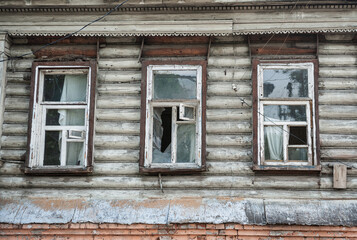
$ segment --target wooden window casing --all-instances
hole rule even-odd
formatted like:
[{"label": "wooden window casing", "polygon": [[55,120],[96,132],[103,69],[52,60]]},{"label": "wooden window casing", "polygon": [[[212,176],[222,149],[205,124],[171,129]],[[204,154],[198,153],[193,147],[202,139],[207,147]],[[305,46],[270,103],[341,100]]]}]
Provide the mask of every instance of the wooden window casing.
[{"label": "wooden window casing", "polygon": [[[32,68],[31,93],[30,104],[27,153],[24,172],[30,174],[83,174],[92,172],[93,152],[93,137],[95,100],[96,66],[95,62],[91,61],[89,62],[34,62]],[[86,88],[86,101],[69,101],[65,102],[57,101],[50,102],[44,100],[44,75],[73,75],[75,74],[86,75],[87,79]],[[84,110],[84,121],[83,126],[58,125],[52,126],[47,124],[46,119],[49,110],[62,110],[60,109],[75,110]],[[55,131],[60,132],[61,136],[60,141],[61,141],[60,150],[60,164],[56,165],[44,165],[45,141],[45,137],[46,131]],[[66,153],[67,143],[79,143],[83,144],[83,157],[78,165],[67,165],[66,161],[67,157]]]},{"label": "wooden window casing", "polygon": [[[290,172],[293,171],[301,172],[306,171],[321,171],[319,150],[318,101],[318,64],[316,60],[272,61],[255,59],[253,62],[253,152],[253,162],[254,160],[253,170],[276,171],[286,170]],[[274,70],[303,69],[308,71],[308,97],[293,97],[289,98],[271,97],[264,97],[263,92],[263,69]],[[281,127],[283,138],[283,160],[277,160],[265,159],[265,146],[264,127],[266,126]],[[305,108],[306,120],[302,121],[275,121],[268,117],[264,111],[264,107],[273,105],[302,106]],[[305,145],[289,145],[290,138],[299,138],[289,132],[291,127],[306,127],[306,141]],[[288,147],[295,148],[307,148],[307,160],[289,160],[288,151]]]},{"label": "wooden window casing", "polygon": [[[205,159],[206,143],[205,139],[206,131],[206,118],[205,114],[206,106],[206,61],[197,60],[185,61],[148,61],[143,62],[142,72],[141,97],[141,119],[140,142],[140,158],[139,165],[141,173],[187,173],[205,171]],[[195,99],[153,99],[154,90],[153,83],[153,75],[154,71],[187,71],[185,70],[196,71],[197,75],[197,90]],[[162,107],[172,109],[171,136],[171,158],[170,162],[160,163],[152,163],[153,153],[152,147],[153,143],[153,112],[154,107]],[[181,124],[195,124],[196,131],[195,134],[195,162],[176,162],[177,158],[176,142],[177,140],[177,127]],[[187,110],[193,111],[193,115],[186,117],[184,116]]]}]

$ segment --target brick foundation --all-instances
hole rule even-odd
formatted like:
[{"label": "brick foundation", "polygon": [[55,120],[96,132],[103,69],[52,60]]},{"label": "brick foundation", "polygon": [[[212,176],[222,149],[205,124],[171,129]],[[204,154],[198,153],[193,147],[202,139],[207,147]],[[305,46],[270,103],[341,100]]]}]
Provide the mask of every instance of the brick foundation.
[{"label": "brick foundation", "polygon": [[22,225],[0,224],[0,239],[33,240],[62,240],[69,239],[80,240],[84,239],[103,240],[137,240],[141,239],[154,240],[215,240],[241,239],[243,240],[258,239],[267,239],[271,240],[276,239],[297,239],[301,240],[316,239],[357,239],[357,227],[312,226],[289,226],[285,225],[263,226],[258,226],[234,224],[179,224],[159,225],[137,224],[130,225],[112,224],[102,224],[83,223],[79,224],[30,224]]}]

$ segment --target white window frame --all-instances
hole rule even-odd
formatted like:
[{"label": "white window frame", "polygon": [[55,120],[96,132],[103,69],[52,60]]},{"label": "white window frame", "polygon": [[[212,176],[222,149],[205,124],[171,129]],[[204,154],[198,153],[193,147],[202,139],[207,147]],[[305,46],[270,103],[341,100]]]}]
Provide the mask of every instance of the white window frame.
[{"label": "white window frame", "polygon": [[[315,105],[314,86],[315,82],[314,75],[314,64],[310,61],[305,63],[260,63],[257,65],[258,109],[258,134],[258,164],[260,165],[307,166],[317,165],[316,135],[315,112]],[[267,69],[308,69],[308,97],[300,98],[271,98],[263,96],[263,71]],[[306,105],[306,121],[279,121],[265,120],[264,109],[267,105]],[[283,161],[273,160],[265,160],[264,145],[265,147],[264,130],[264,126],[279,126],[283,127],[283,154],[284,158]],[[289,137],[289,126],[307,126],[307,145],[288,145]],[[308,161],[288,160],[288,147],[307,147],[308,157]]]},{"label": "white window frame", "polygon": [[[29,159],[28,166],[31,168],[50,169],[59,168],[63,169],[68,168],[83,168],[88,166],[88,159],[89,123],[91,92],[91,84],[92,70],[90,66],[74,65],[42,66],[40,65],[35,67],[35,81],[33,97],[32,122],[31,127],[31,138],[29,146]],[[57,102],[43,101],[44,78],[45,74],[65,74],[87,74],[86,102]],[[85,121],[83,126],[46,126],[46,112],[50,109],[85,109]],[[61,131],[61,146],[60,165],[50,165],[44,166],[45,136],[45,131]],[[83,158],[80,165],[66,165],[66,152],[67,142],[84,142],[84,151]],[[70,137],[69,134],[74,131],[82,132],[82,137]]]},{"label": "white window frame", "polygon": [[[146,102],[145,139],[144,168],[158,168],[181,169],[196,169],[201,167],[202,163],[201,159],[202,155],[202,65],[147,65],[147,82],[146,89],[147,93]],[[157,100],[153,99],[153,83],[154,85],[153,78],[154,71],[180,71],[195,70],[197,75],[196,74],[197,87],[196,92],[197,94],[196,99],[189,100],[185,99],[171,99]],[[172,107],[172,118],[171,141],[171,163],[152,163],[153,133],[153,107]],[[177,142],[177,128],[178,124],[189,124],[196,123],[196,130],[195,163],[176,163],[177,156],[176,152]],[[181,108],[190,107],[194,107],[195,109],[194,119],[184,118],[180,117],[180,121],[178,122],[176,117],[180,116],[180,112],[177,112],[177,108]]]}]

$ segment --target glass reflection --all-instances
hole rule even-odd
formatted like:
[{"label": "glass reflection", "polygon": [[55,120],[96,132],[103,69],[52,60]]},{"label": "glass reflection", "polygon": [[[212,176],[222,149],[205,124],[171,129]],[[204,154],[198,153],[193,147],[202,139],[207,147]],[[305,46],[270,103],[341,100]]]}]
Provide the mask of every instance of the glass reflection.
[{"label": "glass reflection", "polygon": [[196,99],[196,71],[154,71],[154,94],[153,98],[156,99]]},{"label": "glass reflection", "polygon": [[264,69],[263,74],[263,92],[264,97],[277,98],[291,98],[308,97],[308,69]]},{"label": "glass reflection", "polygon": [[264,121],[306,121],[306,106],[304,105],[264,105]]}]

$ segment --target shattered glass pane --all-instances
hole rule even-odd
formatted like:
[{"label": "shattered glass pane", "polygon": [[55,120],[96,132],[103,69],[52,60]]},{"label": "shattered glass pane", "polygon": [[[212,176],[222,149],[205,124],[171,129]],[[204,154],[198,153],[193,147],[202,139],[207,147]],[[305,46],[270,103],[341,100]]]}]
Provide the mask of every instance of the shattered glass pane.
[{"label": "shattered glass pane", "polygon": [[177,70],[173,71],[154,71],[154,91],[153,98],[156,99],[196,99],[197,94],[197,90],[196,83],[197,82],[196,75],[196,71],[190,70],[184,70],[182,71]]},{"label": "shattered glass pane", "polygon": [[65,75],[61,74],[57,75],[48,74],[44,76],[43,101],[60,102],[86,102],[87,75],[85,74],[69,75]]},{"label": "shattered glass pane", "polygon": [[195,161],[195,138],[196,128],[195,124],[179,124],[177,128],[177,162],[180,163],[194,163]]},{"label": "shattered glass pane", "polygon": [[193,107],[185,107],[184,110],[184,116],[185,118],[194,119],[194,112],[195,108]]},{"label": "shattered glass pane", "polygon": [[44,160],[43,164],[44,166],[51,165],[60,165],[60,144],[59,142],[61,138],[60,137],[60,131],[46,131],[45,136],[45,147]]},{"label": "shattered glass pane", "polygon": [[288,158],[289,160],[302,161],[306,161],[308,160],[307,153],[307,148],[302,148],[288,147]]},{"label": "shattered glass pane", "polygon": [[60,126],[58,125],[65,126],[75,126],[73,125],[80,126],[84,126],[85,122],[85,109],[49,109],[47,110],[46,119],[46,125],[49,126]]},{"label": "shattered glass pane", "polygon": [[153,136],[152,163],[171,163],[171,131],[172,107],[163,108],[165,107],[154,107],[153,110]]},{"label": "shattered glass pane", "polygon": [[264,105],[264,121],[306,121],[306,106],[304,105]]},{"label": "shattered glass pane", "polygon": [[67,148],[66,165],[81,165],[84,159],[84,147],[83,149],[84,143],[82,142],[67,142]]},{"label": "shattered glass pane", "polygon": [[308,97],[308,69],[265,69],[263,72],[263,87],[264,97],[277,98],[290,98]]}]

